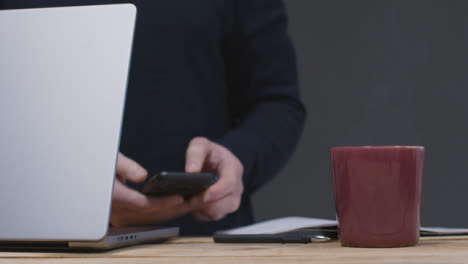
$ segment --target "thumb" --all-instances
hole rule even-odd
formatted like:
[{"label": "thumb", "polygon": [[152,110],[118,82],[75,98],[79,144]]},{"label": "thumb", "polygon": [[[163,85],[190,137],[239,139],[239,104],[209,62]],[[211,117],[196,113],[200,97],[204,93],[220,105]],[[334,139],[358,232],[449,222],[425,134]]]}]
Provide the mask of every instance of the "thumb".
[{"label": "thumb", "polygon": [[206,159],[209,153],[210,149],[211,143],[207,138],[198,137],[191,140],[187,149],[186,154],[186,164],[185,168],[186,172],[191,173],[196,173],[201,172]]},{"label": "thumb", "polygon": [[146,179],[147,175],[147,171],[140,165],[136,162],[130,159],[124,155],[120,153],[118,155],[117,166],[116,171],[117,177],[124,181],[127,180],[138,183],[138,182],[142,182]]}]

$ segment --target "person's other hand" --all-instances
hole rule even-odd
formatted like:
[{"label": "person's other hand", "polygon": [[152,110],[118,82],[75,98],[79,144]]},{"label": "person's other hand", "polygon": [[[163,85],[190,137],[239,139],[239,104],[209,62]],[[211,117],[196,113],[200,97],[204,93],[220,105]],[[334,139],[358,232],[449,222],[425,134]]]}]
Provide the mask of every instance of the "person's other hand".
[{"label": "person's other hand", "polygon": [[139,182],[143,182],[147,176],[147,172],[144,168],[134,161],[119,153],[118,157],[115,182],[114,187],[111,215],[111,225],[119,227],[123,226],[147,224],[155,224],[179,217],[190,212],[189,204],[184,201],[183,197],[177,195],[165,197],[150,197],[143,194],[126,186],[126,181]]},{"label": "person's other hand", "polygon": [[192,140],[187,148],[186,157],[186,172],[192,173],[207,172],[215,173],[219,178],[218,182],[212,186],[202,194],[191,199],[190,202],[191,206],[197,208],[193,213],[194,217],[200,221],[216,221],[221,219],[230,213],[235,212],[239,208],[244,187],[242,179],[244,167],[238,158],[230,151],[226,148],[203,137],[197,137]]}]

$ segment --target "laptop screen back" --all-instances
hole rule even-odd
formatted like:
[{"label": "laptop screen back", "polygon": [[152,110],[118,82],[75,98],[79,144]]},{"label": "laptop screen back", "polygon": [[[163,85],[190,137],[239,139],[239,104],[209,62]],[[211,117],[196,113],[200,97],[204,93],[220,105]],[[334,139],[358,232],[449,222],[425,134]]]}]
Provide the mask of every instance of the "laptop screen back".
[{"label": "laptop screen back", "polygon": [[0,210],[1,214],[0,229],[0,241],[25,240],[51,241],[60,240],[99,240],[107,232],[116,162],[127,82],[136,11],[132,4],[116,5],[16,10],[0,11],[0,122]]}]

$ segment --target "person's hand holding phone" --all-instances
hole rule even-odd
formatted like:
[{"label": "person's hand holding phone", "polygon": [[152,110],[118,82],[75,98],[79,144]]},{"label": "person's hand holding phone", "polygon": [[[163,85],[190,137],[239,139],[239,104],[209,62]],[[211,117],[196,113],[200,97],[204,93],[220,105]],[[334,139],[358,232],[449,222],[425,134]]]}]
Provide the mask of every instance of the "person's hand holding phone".
[{"label": "person's hand holding phone", "polygon": [[191,211],[189,204],[185,202],[183,198],[179,195],[175,195],[164,197],[153,197],[147,196],[126,186],[126,181],[139,182],[143,182],[147,176],[147,171],[136,162],[119,153],[118,157],[116,175],[114,186],[113,198],[111,214],[111,224],[118,227],[122,226],[146,224],[155,224],[176,218],[186,214]]},{"label": "person's hand holding phone", "polygon": [[216,221],[221,219],[230,213],[237,211],[240,205],[244,188],[242,179],[244,167],[238,158],[230,151],[226,148],[205,138],[197,137],[192,140],[187,148],[186,157],[186,172],[193,173],[208,172],[216,174],[219,178],[218,182],[212,186],[202,194],[195,197],[190,200],[190,205],[197,208],[193,213],[194,217],[200,221]]}]

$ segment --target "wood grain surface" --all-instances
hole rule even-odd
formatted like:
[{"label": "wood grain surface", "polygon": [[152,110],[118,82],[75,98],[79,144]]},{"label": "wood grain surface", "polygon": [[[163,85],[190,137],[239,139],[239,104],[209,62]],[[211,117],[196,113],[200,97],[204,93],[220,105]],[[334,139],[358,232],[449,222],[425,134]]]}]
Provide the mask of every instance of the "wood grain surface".
[{"label": "wood grain surface", "polygon": [[143,245],[104,252],[85,253],[49,252],[0,251],[0,263],[90,263],[103,264],[112,263],[116,264],[127,263],[213,263],[221,264],[226,263],[267,263],[271,264],[278,263],[468,263],[468,237],[434,237],[432,238],[423,238],[415,247],[375,249],[371,248],[352,248],[340,246],[338,241],[308,244],[214,244],[211,238],[181,238],[162,244]]}]

